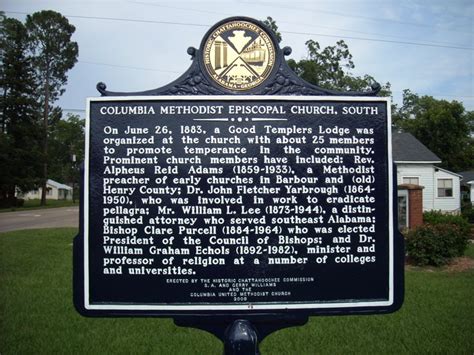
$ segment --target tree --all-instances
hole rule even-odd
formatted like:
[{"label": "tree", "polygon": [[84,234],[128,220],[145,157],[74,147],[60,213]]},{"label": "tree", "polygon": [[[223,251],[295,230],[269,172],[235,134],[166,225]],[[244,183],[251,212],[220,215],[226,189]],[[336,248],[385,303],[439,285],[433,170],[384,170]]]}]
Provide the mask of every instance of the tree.
[{"label": "tree", "polygon": [[65,91],[64,87],[67,82],[67,73],[74,65],[77,61],[78,51],[78,47],[77,43],[72,41],[71,37],[75,29],[63,15],[53,11],[42,11],[27,16],[26,25],[29,37],[29,47],[38,82],[41,88],[39,99],[42,109],[43,128],[42,133],[43,147],[42,151],[43,155],[43,171],[41,205],[46,205],[46,182],[48,178],[48,139],[49,125],[51,121],[51,112],[54,103]]},{"label": "tree", "polygon": [[[320,44],[313,40],[308,40],[306,44],[308,51],[307,57],[297,62],[293,59],[288,60],[288,64],[296,74],[305,80],[313,84],[323,88],[344,91],[361,91],[370,88],[376,81],[371,75],[357,76],[353,76],[350,71],[355,67],[348,45],[342,40],[338,41],[335,46],[329,46],[321,49]],[[381,96],[390,96],[390,82],[382,86]]]},{"label": "tree", "polygon": [[442,162],[441,166],[454,171],[468,170],[474,168],[474,112],[467,112],[461,102],[454,101],[438,100],[430,96],[419,96],[413,93],[409,90],[405,90],[403,96],[403,104],[394,114],[394,123],[399,127],[411,133],[432,151],[441,158]]},{"label": "tree", "polygon": [[[392,105],[394,124],[412,134],[442,159],[442,166],[455,171],[472,169],[474,165],[474,112],[466,112],[462,104],[454,101],[437,100],[430,96],[419,96],[405,89],[401,108]],[[363,91],[377,82],[371,75],[354,76],[351,72],[355,67],[348,45],[342,40],[338,41],[335,46],[329,46],[322,49],[319,43],[313,40],[308,40],[306,44],[308,51],[307,57],[297,61],[293,59],[287,60],[288,64],[298,76],[311,83],[324,88],[343,91]],[[281,38],[276,21],[269,17],[263,22]],[[390,83],[385,83],[380,92],[381,96],[391,96]]]},{"label": "tree", "polygon": [[18,20],[3,17],[0,30],[0,51],[1,63],[0,72],[1,102],[0,113],[1,117],[0,150],[0,201],[7,206],[15,203],[15,189],[25,192],[33,188],[37,184],[40,171],[39,158],[39,117],[37,113],[38,107],[36,96],[36,87],[33,72],[32,62],[28,56],[27,39],[27,31],[24,25]]},{"label": "tree", "polygon": [[76,115],[69,115],[65,120],[61,120],[51,129],[50,136],[50,156],[55,158],[50,160],[49,164],[50,168],[50,177],[55,180],[68,183],[73,186],[75,194],[73,199],[77,194],[80,178],[79,168],[78,163],[84,160],[84,144],[85,140],[84,129],[84,120]]},{"label": "tree", "polygon": [[275,20],[272,17],[268,16],[266,20],[263,21],[264,24],[274,33],[276,38],[277,38],[278,43],[280,43],[282,39],[281,33],[278,31],[278,27]]},{"label": "tree", "polygon": [[[322,49],[319,43],[310,39],[305,43],[308,49],[307,57],[297,61],[290,59],[287,62],[291,69],[299,76],[306,81],[323,88],[342,91],[362,91],[370,88],[378,82],[370,75],[358,76],[353,76],[351,72],[355,67],[348,45],[342,40],[338,41],[335,46],[329,46]],[[282,39],[282,37],[275,20],[271,17],[267,17],[263,22],[269,29],[273,31],[279,43]],[[382,86],[380,93],[381,96],[391,96],[390,83],[387,83]]]}]

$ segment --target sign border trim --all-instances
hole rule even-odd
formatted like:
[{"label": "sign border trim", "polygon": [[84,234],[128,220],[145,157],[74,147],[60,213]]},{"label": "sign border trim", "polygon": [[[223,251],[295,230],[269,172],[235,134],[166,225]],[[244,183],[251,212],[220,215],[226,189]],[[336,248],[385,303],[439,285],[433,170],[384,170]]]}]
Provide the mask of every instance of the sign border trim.
[{"label": "sign border trim", "polygon": [[[83,231],[84,253],[84,309],[89,310],[100,310],[175,311],[210,311],[214,310],[219,311],[224,310],[241,311],[245,310],[252,311],[286,310],[290,309],[299,310],[376,307],[391,307],[394,303],[394,255],[393,184],[393,166],[391,132],[391,99],[387,97],[334,96],[285,96],[277,95],[273,96],[261,95],[224,95],[206,96],[202,95],[190,96],[180,95],[178,96],[112,96],[87,98],[85,130],[84,193]],[[237,304],[176,304],[172,305],[156,304],[90,304],[89,265],[89,245],[88,241],[89,233],[89,176],[90,134],[90,107],[92,102],[123,101],[173,101],[215,101],[219,100],[226,101],[346,101],[370,101],[383,102],[387,103],[387,145],[388,201],[389,253],[389,299],[382,301],[367,301],[338,303],[334,302],[304,303],[259,303],[247,304],[243,303]]]}]

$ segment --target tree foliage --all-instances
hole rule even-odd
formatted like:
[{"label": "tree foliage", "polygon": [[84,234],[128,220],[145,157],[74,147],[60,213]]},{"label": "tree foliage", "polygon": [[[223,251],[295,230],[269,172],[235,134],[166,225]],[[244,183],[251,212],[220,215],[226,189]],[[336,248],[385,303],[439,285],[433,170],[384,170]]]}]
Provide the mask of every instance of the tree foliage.
[{"label": "tree foliage", "polygon": [[282,39],[281,33],[279,32],[278,27],[275,20],[272,17],[268,16],[263,22],[274,34],[277,39],[278,43],[280,43]]},{"label": "tree foliage", "polygon": [[[392,104],[392,112],[395,125],[411,133],[431,150],[441,158],[443,167],[455,171],[474,169],[474,112],[466,112],[461,102],[437,100],[430,96],[419,96],[405,89],[401,108]],[[290,59],[286,62],[294,72],[305,81],[324,88],[341,91],[363,91],[372,87],[376,82],[375,78],[369,75],[357,76],[351,74],[355,67],[352,55],[347,44],[342,40],[338,41],[335,45],[322,48],[318,42],[311,39],[306,42],[307,50],[307,56],[299,60]],[[268,17],[264,22],[277,36],[280,42],[281,34],[274,19]],[[379,96],[391,96],[390,83],[386,82],[382,87]]]},{"label": "tree foliage", "polygon": [[[313,40],[308,40],[306,44],[308,51],[306,58],[296,61],[293,59],[288,60],[288,64],[296,74],[305,80],[315,85],[328,89],[343,91],[360,91],[369,89],[377,82],[371,75],[358,76],[354,76],[351,72],[355,67],[348,45],[343,40],[339,40],[335,45],[322,48],[318,42]],[[390,95],[390,82],[382,86],[381,95],[386,96]]]},{"label": "tree foliage", "polygon": [[0,37],[0,49],[1,65],[0,69],[1,105],[0,109],[1,119],[0,150],[0,199],[12,201],[15,195],[15,189],[26,191],[35,186],[38,181],[40,167],[38,163],[41,159],[39,152],[39,125],[38,104],[36,98],[36,83],[31,59],[28,54],[28,36],[26,28],[20,21],[9,18],[3,18],[1,22]]},{"label": "tree foliage", "polygon": [[41,88],[39,100],[43,109],[43,171],[41,205],[46,204],[46,182],[48,178],[48,137],[50,120],[54,102],[64,93],[64,87],[67,82],[67,73],[74,65],[77,61],[78,51],[78,44],[70,39],[76,28],[63,16],[55,11],[42,11],[27,16],[26,23],[26,27],[28,31],[28,42],[36,77]]},{"label": "tree foliage", "polygon": [[[299,76],[306,81],[317,86],[328,89],[342,91],[363,91],[371,88],[378,83],[371,75],[355,76],[351,72],[355,67],[348,45],[342,40],[336,42],[336,45],[322,48],[318,42],[311,39],[305,42],[307,49],[307,53],[306,57],[297,61],[291,58],[287,62],[291,69]],[[271,17],[267,17],[263,22],[269,29],[273,31],[279,43],[282,38],[275,20]],[[387,83],[381,86],[380,96],[391,96],[390,83]]]},{"label": "tree foliage", "polygon": [[468,170],[474,168],[474,112],[467,112],[461,102],[454,101],[438,100],[430,96],[420,96],[411,92],[410,90],[405,90],[403,97],[403,104],[394,114],[394,123],[399,127],[411,133],[432,151],[441,158],[443,167],[455,171]]},{"label": "tree foliage", "polygon": [[52,158],[49,163],[50,169],[50,178],[54,180],[66,183],[74,187],[74,192],[78,191],[77,187],[80,181],[79,164],[84,160],[84,144],[85,140],[84,129],[84,120],[76,115],[68,115],[67,119],[60,120],[57,124],[53,126],[50,132],[50,155]]},{"label": "tree foliage", "polygon": [[51,129],[60,119],[62,113],[59,107],[54,107],[54,103],[64,91],[64,87],[67,82],[67,72],[77,60],[77,43],[71,41],[71,36],[74,31],[74,26],[70,25],[67,19],[60,14],[53,11],[42,11],[28,16],[25,24],[17,20],[5,17],[0,11],[0,53],[1,57],[0,78],[1,96],[0,119],[0,200],[11,200],[15,194],[15,189],[27,191],[40,184],[44,186],[49,177],[47,168],[50,157],[48,153],[48,136]]},{"label": "tree foliage", "polygon": [[[67,82],[67,73],[74,65],[77,61],[78,51],[78,44],[70,39],[75,31],[75,27],[69,23],[65,17],[59,13],[50,10],[38,12],[27,16],[26,23],[26,27],[28,31],[30,52],[38,80],[42,88],[42,95],[49,94],[48,100],[51,104],[59,98],[65,91],[64,87]],[[43,96],[41,100],[46,100]]]}]

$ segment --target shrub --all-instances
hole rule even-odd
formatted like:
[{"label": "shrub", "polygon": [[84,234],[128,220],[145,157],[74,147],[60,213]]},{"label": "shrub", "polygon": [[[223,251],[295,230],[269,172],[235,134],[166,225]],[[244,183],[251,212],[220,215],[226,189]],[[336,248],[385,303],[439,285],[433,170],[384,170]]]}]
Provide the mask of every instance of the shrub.
[{"label": "shrub", "polygon": [[463,202],[461,206],[461,215],[471,223],[474,223],[474,209],[471,202]]},{"label": "shrub", "polygon": [[463,255],[468,243],[467,235],[462,231],[460,227],[454,224],[444,223],[426,224],[408,232],[406,236],[406,250],[411,260],[414,264],[422,266],[427,265],[439,266],[447,264],[454,257]]},{"label": "shrub", "polygon": [[432,211],[428,212],[424,212],[423,217],[424,223],[436,225],[437,224],[453,224],[457,226],[461,229],[461,232],[468,236],[470,233],[471,226],[467,219],[461,215],[455,215],[445,214],[440,211]]},{"label": "shrub", "polygon": [[24,203],[24,199],[13,197],[14,198],[0,199],[0,208],[9,208],[22,207]]},{"label": "shrub", "polygon": [[0,199],[0,208],[7,208],[11,206],[11,200],[9,199]]}]

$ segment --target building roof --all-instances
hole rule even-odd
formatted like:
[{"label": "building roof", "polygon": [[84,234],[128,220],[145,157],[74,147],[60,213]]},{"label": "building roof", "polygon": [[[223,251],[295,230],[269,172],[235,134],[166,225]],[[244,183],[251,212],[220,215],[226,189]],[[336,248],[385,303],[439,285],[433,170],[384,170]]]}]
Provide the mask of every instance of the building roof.
[{"label": "building roof", "polygon": [[441,163],[441,159],[437,156],[411,134],[406,132],[402,132],[394,131],[392,134],[392,148],[393,160],[399,163],[403,162],[412,163]]},{"label": "building roof", "polygon": [[470,184],[474,184],[474,170],[470,170],[470,171],[459,172],[458,174],[462,176],[462,184],[465,185]]},{"label": "building roof", "polygon": [[458,173],[455,173],[453,172],[437,166],[435,167],[435,171],[442,171],[449,174],[456,176],[462,179],[464,177]]},{"label": "building roof", "polygon": [[47,182],[47,184],[54,187],[58,189],[64,189],[69,191],[73,188],[67,185],[62,184],[51,179],[48,179]]}]

